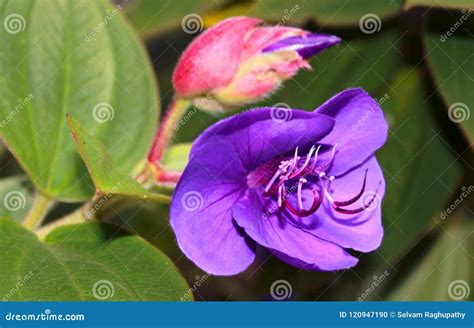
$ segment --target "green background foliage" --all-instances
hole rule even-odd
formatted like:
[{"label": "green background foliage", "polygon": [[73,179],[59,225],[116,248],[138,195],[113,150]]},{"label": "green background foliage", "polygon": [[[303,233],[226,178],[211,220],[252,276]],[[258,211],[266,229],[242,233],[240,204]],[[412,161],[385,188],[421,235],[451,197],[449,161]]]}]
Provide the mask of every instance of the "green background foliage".
[{"label": "green background foliage", "polygon": [[[15,300],[239,300],[271,300],[270,286],[277,280],[285,280],[292,286],[291,300],[458,300],[451,294],[452,284],[461,281],[471,289],[461,300],[473,299],[473,270],[474,168],[474,97],[474,0],[360,0],[252,1],[136,0],[130,1],[0,0],[0,91],[0,135],[3,142],[0,153],[0,299]],[[369,254],[357,254],[361,262],[353,269],[329,273],[300,271],[277,260],[262,248],[250,269],[234,277],[212,277],[203,272],[181,254],[169,224],[170,185],[147,189],[133,179],[141,171],[157,125],[161,105],[164,112],[172,97],[171,72],[184,48],[204,29],[228,16],[247,15],[263,18],[268,24],[299,26],[312,31],[335,34],[343,39],[340,45],[311,58],[312,71],[302,71],[268,99],[250,107],[284,104],[310,111],[344,88],[362,87],[378,100],[391,127],[386,145],[377,154],[388,186],[383,203],[384,240],[380,248]],[[162,163],[170,170],[182,170],[186,164],[191,142],[207,127],[230,113],[213,115],[191,108],[193,114],[178,130]],[[54,202],[43,226],[33,232],[18,225],[32,208],[34,189]],[[4,23],[18,17],[19,26]],[[57,221],[72,223],[58,228]]]}]

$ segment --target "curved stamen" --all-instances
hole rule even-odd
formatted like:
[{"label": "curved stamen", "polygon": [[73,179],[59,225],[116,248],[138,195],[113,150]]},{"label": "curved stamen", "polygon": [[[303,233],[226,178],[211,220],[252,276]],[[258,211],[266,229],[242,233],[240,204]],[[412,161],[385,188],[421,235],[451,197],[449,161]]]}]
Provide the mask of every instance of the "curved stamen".
[{"label": "curved stamen", "polygon": [[336,143],[333,148],[330,159],[325,163],[321,166],[316,168],[317,171],[320,172],[324,172],[328,170],[331,166],[335,157],[336,149],[336,148],[338,145],[338,143]]},{"label": "curved stamen", "polygon": [[283,193],[284,185],[280,185],[278,189],[278,207],[281,208],[282,208],[283,204],[285,200],[284,191]]},{"label": "curved stamen", "polygon": [[380,181],[376,190],[373,194],[370,200],[360,207],[355,209],[346,209],[339,207],[335,207],[335,210],[340,213],[347,214],[356,214],[361,212],[369,208],[373,203],[377,197],[379,188],[381,184],[381,182]]},{"label": "curved stamen", "polygon": [[[297,147],[292,158],[281,161],[277,170],[266,184],[263,193],[264,196],[271,196],[276,198],[278,206],[281,210],[288,209],[289,212],[297,216],[302,217],[309,216],[317,211],[326,197],[336,212],[346,214],[357,214],[369,208],[375,202],[379,188],[382,182],[380,182],[376,190],[367,202],[360,207],[352,209],[344,208],[355,203],[363,197],[367,186],[368,169],[366,168],[362,185],[358,193],[348,200],[335,200],[331,193],[331,184],[335,179],[334,175],[329,176],[326,172],[333,164],[338,144],[337,143],[333,146],[330,159],[317,168],[318,155],[322,146],[313,145],[304,159],[298,156],[299,147]],[[313,200],[309,209],[304,209],[303,200],[303,185],[308,182],[307,175],[317,179],[317,187],[312,189],[313,195]],[[291,204],[287,198],[290,192],[293,193],[296,186],[296,198],[297,206],[295,207]],[[293,185],[288,190],[285,186],[285,181]],[[298,183],[293,183],[296,179],[298,179]]]},{"label": "curved stamen", "polygon": [[288,169],[288,170],[283,173],[285,173],[284,177],[287,179],[291,174],[296,167],[298,162],[299,162],[298,149],[298,147],[296,147],[294,157],[292,161],[290,160],[291,165]]},{"label": "curved stamen", "polygon": [[319,145],[316,150],[314,157],[313,162],[309,167],[307,167],[305,172],[304,173],[305,175],[310,173],[313,172],[316,166],[319,152],[320,148],[323,146]]},{"label": "curved stamen", "polygon": [[334,207],[342,207],[350,205],[354,203],[359,200],[362,196],[365,190],[366,185],[366,181],[367,177],[368,169],[366,169],[364,178],[362,186],[358,194],[356,195],[352,198],[348,200],[344,201],[339,201],[333,200],[332,203]]},{"label": "curved stamen", "polygon": [[314,189],[313,190],[313,203],[311,207],[307,210],[302,209],[298,210],[293,207],[290,202],[285,199],[284,200],[284,204],[287,209],[293,214],[300,217],[305,217],[310,215],[316,212],[319,208],[322,202],[322,194]]},{"label": "curved stamen", "polygon": [[264,193],[268,194],[269,191],[271,187],[275,181],[282,172],[282,170],[280,169],[278,169],[266,186],[264,190]]},{"label": "curved stamen", "polygon": [[[309,163],[311,159],[312,153],[314,152],[315,148],[315,146],[312,146],[310,150],[302,167],[297,170],[290,175],[289,174],[289,178],[294,178],[300,175],[305,169]],[[295,167],[296,169],[296,164]]]},{"label": "curved stamen", "polygon": [[307,182],[307,180],[303,178],[300,178],[298,184],[297,195],[298,205],[300,210],[303,210],[302,195],[302,185]]}]

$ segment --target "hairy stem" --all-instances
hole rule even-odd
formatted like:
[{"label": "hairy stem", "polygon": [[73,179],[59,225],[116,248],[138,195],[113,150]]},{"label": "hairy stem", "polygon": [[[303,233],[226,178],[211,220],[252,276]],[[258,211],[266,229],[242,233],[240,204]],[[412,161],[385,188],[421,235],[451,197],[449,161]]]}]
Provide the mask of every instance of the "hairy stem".
[{"label": "hairy stem", "polygon": [[82,208],[79,209],[58,220],[44,226],[38,229],[36,232],[39,238],[39,239],[44,240],[45,237],[52,231],[58,227],[65,225],[72,224],[82,223],[86,221],[86,218],[85,218],[83,213]]},{"label": "hairy stem", "polygon": [[191,103],[189,101],[175,97],[170,105],[167,112],[164,117],[154,141],[152,148],[148,156],[148,160],[151,164],[161,168],[161,164],[162,159],[176,128],[177,124],[187,110]]},{"label": "hairy stem", "polygon": [[28,229],[32,230],[38,227],[41,223],[47,214],[49,210],[54,202],[49,198],[45,196],[39,192],[36,192],[34,200],[31,209],[26,217],[23,222],[23,226]]}]

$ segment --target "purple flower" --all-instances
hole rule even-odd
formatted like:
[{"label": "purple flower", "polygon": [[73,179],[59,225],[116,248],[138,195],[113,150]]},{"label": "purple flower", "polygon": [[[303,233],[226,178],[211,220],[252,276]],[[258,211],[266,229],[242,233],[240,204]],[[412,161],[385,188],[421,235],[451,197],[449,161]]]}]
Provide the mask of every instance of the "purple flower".
[{"label": "purple flower", "polygon": [[254,260],[256,244],[265,247],[282,260],[297,267],[312,270],[330,271],[352,267],[359,261],[347,252],[348,248],[363,252],[369,252],[379,247],[383,234],[380,204],[385,188],[383,175],[374,153],[386,141],[388,126],[376,101],[361,89],[348,89],[333,97],[313,112],[282,108],[262,108],[245,112],[221,121],[207,129],[193,144],[188,164],[173,195],[170,217],[180,247],[187,257],[207,272],[218,275],[233,275],[245,270]]}]

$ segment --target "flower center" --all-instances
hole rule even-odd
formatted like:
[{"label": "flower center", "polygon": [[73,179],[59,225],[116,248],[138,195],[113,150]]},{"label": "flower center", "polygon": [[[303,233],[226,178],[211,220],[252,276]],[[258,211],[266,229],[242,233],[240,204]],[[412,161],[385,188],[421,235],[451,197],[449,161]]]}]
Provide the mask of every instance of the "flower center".
[{"label": "flower center", "polygon": [[[345,214],[355,214],[363,211],[370,207],[375,200],[380,183],[380,181],[376,191],[372,194],[371,198],[359,207],[354,209],[348,209],[347,206],[351,205],[360,200],[365,191],[368,170],[366,170],[363,182],[360,191],[353,198],[343,201],[335,200],[331,194],[331,182],[335,180],[335,176],[328,176],[326,172],[331,168],[334,159],[336,155],[337,144],[332,148],[331,156],[329,160],[318,165],[318,156],[321,146],[313,146],[305,157],[299,157],[297,147],[293,158],[280,161],[276,171],[266,184],[264,190],[263,195],[267,197],[276,197],[279,209],[287,209],[295,215],[302,217],[308,216],[316,212],[321,205],[325,197],[337,212]],[[312,202],[311,206],[305,209],[303,205],[303,189],[304,185],[309,183],[311,179]],[[288,199],[288,195],[296,193],[297,206],[293,206]]]}]

